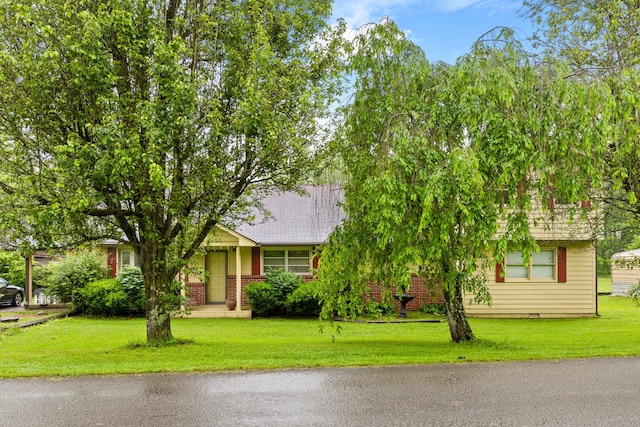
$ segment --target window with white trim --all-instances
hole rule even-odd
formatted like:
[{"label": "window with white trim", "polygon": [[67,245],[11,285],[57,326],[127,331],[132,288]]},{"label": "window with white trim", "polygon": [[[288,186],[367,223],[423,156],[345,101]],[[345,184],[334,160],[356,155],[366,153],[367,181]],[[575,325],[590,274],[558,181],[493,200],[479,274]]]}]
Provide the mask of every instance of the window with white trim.
[{"label": "window with white trim", "polygon": [[505,277],[508,279],[556,279],[556,251],[553,249],[544,249],[533,253],[528,263],[525,263],[524,257],[522,251],[511,251],[507,253],[505,269]]},{"label": "window with white trim", "polygon": [[119,268],[121,269],[127,267],[139,267],[139,262],[137,254],[133,250],[127,249],[120,249],[120,259]]},{"label": "window with white trim", "polygon": [[265,249],[263,252],[263,257],[264,273],[268,272],[270,270],[282,270],[294,273],[303,274],[308,274],[310,271],[310,258],[311,251],[308,249]]}]

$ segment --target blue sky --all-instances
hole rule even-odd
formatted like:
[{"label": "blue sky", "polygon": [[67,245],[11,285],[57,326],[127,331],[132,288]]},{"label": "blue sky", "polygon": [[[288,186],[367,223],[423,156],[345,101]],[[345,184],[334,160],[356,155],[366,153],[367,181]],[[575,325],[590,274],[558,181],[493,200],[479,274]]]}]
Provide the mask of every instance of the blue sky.
[{"label": "blue sky", "polygon": [[472,44],[483,34],[497,26],[507,26],[516,29],[518,36],[523,42],[532,32],[532,24],[517,14],[522,4],[522,0],[334,0],[334,17],[342,17],[346,22],[349,29],[355,29],[366,23],[377,22],[384,16],[389,16],[409,37],[412,41],[422,47],[431,62],[441,60],[451,64],[460,56],[468,52]]}]

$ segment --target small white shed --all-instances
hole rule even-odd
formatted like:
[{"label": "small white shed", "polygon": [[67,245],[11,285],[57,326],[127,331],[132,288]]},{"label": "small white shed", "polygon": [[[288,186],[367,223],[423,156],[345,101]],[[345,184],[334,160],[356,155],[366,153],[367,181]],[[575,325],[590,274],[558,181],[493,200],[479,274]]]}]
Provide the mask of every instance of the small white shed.
[{"label": "small white shed", "polygon": [[640,281],[640,249],[635,249],[629,251],[621,252],[614,254],[611,259],[611,269],[612,295],[617,296],[626,296],[629,289]]}]

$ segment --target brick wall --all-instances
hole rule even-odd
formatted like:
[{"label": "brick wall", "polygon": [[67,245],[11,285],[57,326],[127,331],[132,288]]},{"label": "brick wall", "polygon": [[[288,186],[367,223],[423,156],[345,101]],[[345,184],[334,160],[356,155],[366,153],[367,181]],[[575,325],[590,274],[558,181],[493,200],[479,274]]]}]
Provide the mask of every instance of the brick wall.
[{"label": "brick wall", "polygon": [[[432,292],[428,286],[424,284],[422,277],[413,276],[411,289],[409,293],[415,296],[415,299],[407,303],[407,310],[412,311],[419,310],[424,302],[431,303],[443,303],[443,298],[440,289],[436,286]],[[188,301],[188,305],[193,306],[205,305],[205,283],[199,282],[190,282],[185,284]],[[243,307],[248,307],[249,303],[244,289],[248,283],[257,282],[264,282],[267,277],[263,275],[243,275],[241,279],[242,299],[241,303]],[[236,275],[228,275],[227,288],[228,298],[232,299],[236,298]],[[381,289],[374,286],[371,289],[371,294],[373,298],[379,301],[381,300]],[[302,279],[306,282],[314,280],[313,275],[302,275]],[[400,310],[400,302],[395,301],[396,310]],[[392,286],[391,291],[392,294],[396,293],[396,288]]]},{"label": "brick wall", "polygon": [[[428,285],[424,283],[424,279],[414,275],[412,278],[412,283],[409,295],[415,296],[415,299],[407,303],[407,311],[416,311],[420,309],[424,303],[444,303],[442,292],[439,286],[434,286],[433,290],[430,290]],[[382,290],[376,286],[371,286],[371,295],[375,300],[380,301]],[[394,299],[396,309],[399,310],[401,305],[400,302]],[[392,286],[390,289],[392,294],[397,293],[396,287]]]},{"label": "brick wall", "polygon": [[205,305],[205,283],[199,282],[190,282],[185,284],[185,292],[188,306],[200,306]]}]

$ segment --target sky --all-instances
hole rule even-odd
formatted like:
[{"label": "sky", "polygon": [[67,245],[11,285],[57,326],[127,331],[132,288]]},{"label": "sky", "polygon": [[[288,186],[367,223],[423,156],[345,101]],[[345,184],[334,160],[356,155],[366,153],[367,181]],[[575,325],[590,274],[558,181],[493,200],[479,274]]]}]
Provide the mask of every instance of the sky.
[{"label": "sky", "polygon": [[335,20],[339,17],[344,19],[349,30],[353,30],[367,23],[378,22],[385,16],[391,18],[410,39],[424,50],[429,62],[442,61],[453,64],[459,56],[469,52],[472,45],[480,36],[497,26],[505,26],[514,28],[519,39],[523,41],[532,34],[532,24],[526,19],[517,15],[522,5],[522,0],[334,0],[333,10]]}]

